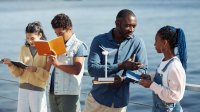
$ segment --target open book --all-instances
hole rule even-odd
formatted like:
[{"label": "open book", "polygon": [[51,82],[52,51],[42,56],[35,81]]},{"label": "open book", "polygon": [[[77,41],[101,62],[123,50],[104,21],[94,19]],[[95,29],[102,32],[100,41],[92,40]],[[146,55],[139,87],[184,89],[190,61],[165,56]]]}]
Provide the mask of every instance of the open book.
[{"label": "open book", "polygon": [[[127,70],[126,73],[126,77],[131,79],[137,82],[139,82],[140,78],[141,80],[141,75],[137,74],[130,70]],[[136,54],[134,54],[129,58],[132,59],[132,62],[135,62]]]},{"label": "open book", "polygon": [[34,42],[34,43],[39,55],[53,55],[53,51],[52,53],[53,50],[55,54],[58,55],[62,54],[66,52],[66,50],[63,37],[57,37],[53,39],[48,41],[43,40],[35,41]]},{"label": "open book", "polygon": [[24,62],[16,61],[11,61],[11,63],[20,68],[25,69],[27,67],[29,66],[23,63]]},{"label": "open book", "polygon": [[[20,68],[24,69],[29,66],[20,61],[11,61],[11,63]],[[1,59],[0,62],[0,64],[3,64],[4,60],[5,59]]]},{"label": "open book", "polygon": [[126,74],[126,78],[127,77],[136,81],[139,81],[141,79],[141,75],[134,73],[133,71],[127,70]]}]

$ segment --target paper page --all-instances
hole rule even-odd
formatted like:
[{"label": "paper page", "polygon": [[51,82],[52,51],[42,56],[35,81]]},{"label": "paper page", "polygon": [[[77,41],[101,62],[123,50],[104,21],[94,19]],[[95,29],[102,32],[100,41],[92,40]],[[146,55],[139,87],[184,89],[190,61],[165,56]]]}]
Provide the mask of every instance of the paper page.
[{"label": "paper page", "polygon": [[24,62],[16,61],[11,61],[11,63],[18,67],[22,68],[23,69],[24,69],[29,66],[23,63]]}]

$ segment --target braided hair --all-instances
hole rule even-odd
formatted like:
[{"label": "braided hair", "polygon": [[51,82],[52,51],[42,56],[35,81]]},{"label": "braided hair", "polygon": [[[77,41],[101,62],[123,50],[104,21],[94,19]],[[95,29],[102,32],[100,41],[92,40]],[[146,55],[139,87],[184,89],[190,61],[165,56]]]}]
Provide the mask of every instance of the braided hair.
[{"label": "braided hair", "polygon": [[180,28],[176,28],[172,26],[165,26],[163,27],[159,30],[158,30],[157,34],[162,38],[160,39],[167,40],[170,46],[171,50],[173,50],[174,51],[177,46],[178,50],[178,54],[177,54],[185,70],[187,69],[187,53],[186,44],[185,35],[182,29]]},{"label": "braided hair", "polygon": [[[41,32],[42,36],[40,39],[43,40],[47,40],[47,39],[45,35],[40,22],[38,21],[34,21],[36,22],[29,23],[26,28],[25,31],[25,33],[35,33],[39,35]],[[30,46],[30,45],[26,40],[25,44],[26,46]]]}]

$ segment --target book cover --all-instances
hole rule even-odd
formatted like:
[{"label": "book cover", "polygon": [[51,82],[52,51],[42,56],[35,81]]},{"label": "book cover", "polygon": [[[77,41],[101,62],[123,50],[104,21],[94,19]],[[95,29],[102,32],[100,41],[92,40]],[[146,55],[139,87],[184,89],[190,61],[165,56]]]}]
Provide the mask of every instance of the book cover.
[{"label": "book cover", "polygon": [[128,70],[126,73],[126,77],[127,77],[136,81],[138,81],[142,78],[141,77],[140,75],[135,73],[132,71]]},{"label": "book cover", "polygon": [[29,66],[23,63],[24,62],[16,61],[11,61],[11,63],[20,68],[25,69],[27,67]]},{"label": "book cover", "polygon": [[111,84],[115,82],[113,81],[103,81],[93,80],[92,83],[95,84]]},{"label": "book cover", "polygon": [[92,81],[94,85],[95,84],[105,84],[114,83],[115,80],[114,77],[106,77],[108,78],[104,77],[100,77],[97,79]]},{"label": "book cover", "polygon": [[34,43],[39,55],[53,55],[52,51],[54,51],[56,55],[58,55],[62,54],[66,52],[66,50],[63,37],[57,37],[49,41],[39,40],[40,41],[35,41]]},{"label": "book cover", "polygon": [[102,81],[107,82],[105,81],[109,82],[107,81],[113,81],[114,83],[114,77],[108,77],[110,78],[106,77],[108,78],[102,77],[100,77],[99,76],[98,81]]}]

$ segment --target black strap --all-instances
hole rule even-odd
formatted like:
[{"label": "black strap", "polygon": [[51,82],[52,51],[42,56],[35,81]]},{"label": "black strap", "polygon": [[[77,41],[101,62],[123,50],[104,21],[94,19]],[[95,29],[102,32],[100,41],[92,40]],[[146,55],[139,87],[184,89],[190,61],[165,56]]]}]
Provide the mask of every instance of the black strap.
[{"label": "black strap", "polygon": [[50,87],[50,93],[54,93],[54,86],[55,74],[55,67],[54,67],[51,78]]}]

